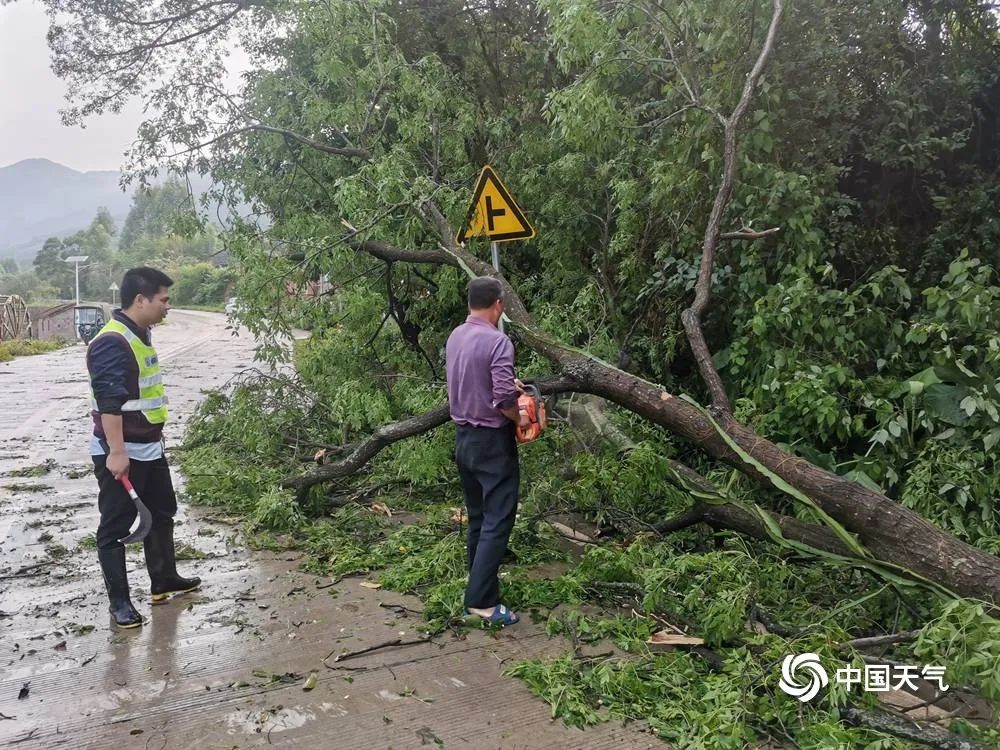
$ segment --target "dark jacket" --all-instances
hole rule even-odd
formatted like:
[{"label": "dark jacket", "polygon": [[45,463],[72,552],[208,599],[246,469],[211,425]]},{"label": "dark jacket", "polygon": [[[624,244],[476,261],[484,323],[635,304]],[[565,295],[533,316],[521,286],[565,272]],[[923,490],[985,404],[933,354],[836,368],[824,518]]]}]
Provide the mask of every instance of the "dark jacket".
[{"label": "dark jacket", "polygon": [[[126,401],[139,398],[139,367],[128,341],[121,335],[110,333],[95,338],[90,344],[87,351],[87,364],[92,388],[97,404],[97,411],[92,411],[95,435],[102,439],[105,437],[100,414],[122,415],[124,442],[151,443],[161,441],[163,425],[150,423],[141,412],[122,412],[121,407]],[[124,324],[146,344],[150,344],[150,329],[141,329],[118,308],[113,313],[114,319]]]}]

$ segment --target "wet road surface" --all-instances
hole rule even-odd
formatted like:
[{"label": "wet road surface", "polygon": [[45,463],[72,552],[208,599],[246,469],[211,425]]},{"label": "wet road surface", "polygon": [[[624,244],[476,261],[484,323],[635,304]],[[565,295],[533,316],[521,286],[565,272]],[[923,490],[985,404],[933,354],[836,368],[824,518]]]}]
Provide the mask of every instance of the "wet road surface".
[{"label": "wet road surface", "polygon": [[[559,654],[566,646],[527,621],[496,636],[476,630],[460,641],[448,633],[431,643],[404,644],[419,637],[419,600],[363,587],[359,578],[332,583],[299,571],[297,555],[248,552],[232,519],[181,504],[176,531],[178,547],[188,546],[204,559],[179,562],[181,574],[199,573],[205,581],[201,590],[150,608],[141,544],[128,548],[128,568],[134,604],[149,619],[141,629],[113,631],[92,539],[97,524],[96,487],[87,450],[90,429],[84,347],[78,344],[53,353],[0,363],[0,745],[21,748],[240,748],[276,746],[323,748],[618,748],[663,747],[639,728],[608,724],[583,731],[565,728],[519,681],[500,676],[500,670],[521,659]],[[172,406],[167,448],[180,442],[183,425],[207,389],[218,387],[253,362],[253,342],[246,336],[232,337],[221,314],[174,311],[154,334]],[[398,640],[404,643],[337,663],[336,655]],[[50,470],[38,477],[14,477],[10,473],[47,462]],[[305,692],[303,683],[315,671],[316,688]]]}]

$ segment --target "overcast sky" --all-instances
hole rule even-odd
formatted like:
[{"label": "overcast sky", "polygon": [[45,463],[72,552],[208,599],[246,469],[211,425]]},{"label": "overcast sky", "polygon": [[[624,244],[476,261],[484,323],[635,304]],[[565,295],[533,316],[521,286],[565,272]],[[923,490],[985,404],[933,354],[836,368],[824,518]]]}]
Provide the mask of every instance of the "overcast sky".
[{"label": "overcast sky", "polygon": [[14,4],[0,7],[0,167],[28,158],[46,158],[81,171],[102,169],[117,170],[121,165],[123,152],[132,141],[141,117],[140,108],[135,104],[121,114],[91,119],[86,128],[62,126],[58,113],[64,102],[65,84],[52,73],[49,64],[49,50],[46,42],[47,18],[41,6],[29,0],[20,0]]}]

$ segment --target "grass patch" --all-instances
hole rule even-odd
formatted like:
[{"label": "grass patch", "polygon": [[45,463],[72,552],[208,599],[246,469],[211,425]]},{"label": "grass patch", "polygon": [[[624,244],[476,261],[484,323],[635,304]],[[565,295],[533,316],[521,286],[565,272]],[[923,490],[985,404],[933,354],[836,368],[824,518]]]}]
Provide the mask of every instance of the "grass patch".
[{"label": "grass patch", "polygon": [[50,544],[45,547],[45,550],[49,557],[56,560],[64,558],[69,554],[69,550],[61,544],[56,543],[54,544]]},{"label": "grass patch", "polygon": [[176,560],[200,560],[207,557],[206,553],[186,543],[183,543],[176,546]]},{"label": "grass patch", "polygon": [[69,479],[80,479],[92,475],[94,471],[93,464],[89,465],[83,465],[68,467],[63,472],[64,476]]},{"label": "grass patch", "polygon": [[6,476],[21,478],[35,478],[48,475],[57,465],[54,459],[47,459],[41,464],[36,465],[19,469],[12,470],[6,473]]},{"label": "grass patch", "polygon": [[0,362],[8,361],[20,356],[27,356],[48,353],[67,346],[69,342],[58,340],[41,341],[37,340],[12,340],[0,342]]},{"label": "grass patch", "polygon": [[39,493],[55,489],[50,485],[39,483],[26,482],[24,483],[13,483],[4,486],[13,494],[25,493]]}]

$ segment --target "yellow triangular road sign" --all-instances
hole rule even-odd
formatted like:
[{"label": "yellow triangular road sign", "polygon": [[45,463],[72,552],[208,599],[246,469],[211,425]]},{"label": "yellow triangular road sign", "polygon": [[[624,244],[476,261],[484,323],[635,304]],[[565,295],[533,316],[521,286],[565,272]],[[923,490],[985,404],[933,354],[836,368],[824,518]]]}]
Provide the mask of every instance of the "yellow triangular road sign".
[{"label": "yellow triangular road sign", "polygon": [[459,244],[464,243],[468,237],[487,236],[491,241],[500,242],[532,238],[537,234],[491,166],[487,165],[482,170],[477,181],[472,200],[464,226],[457,238]]}]

